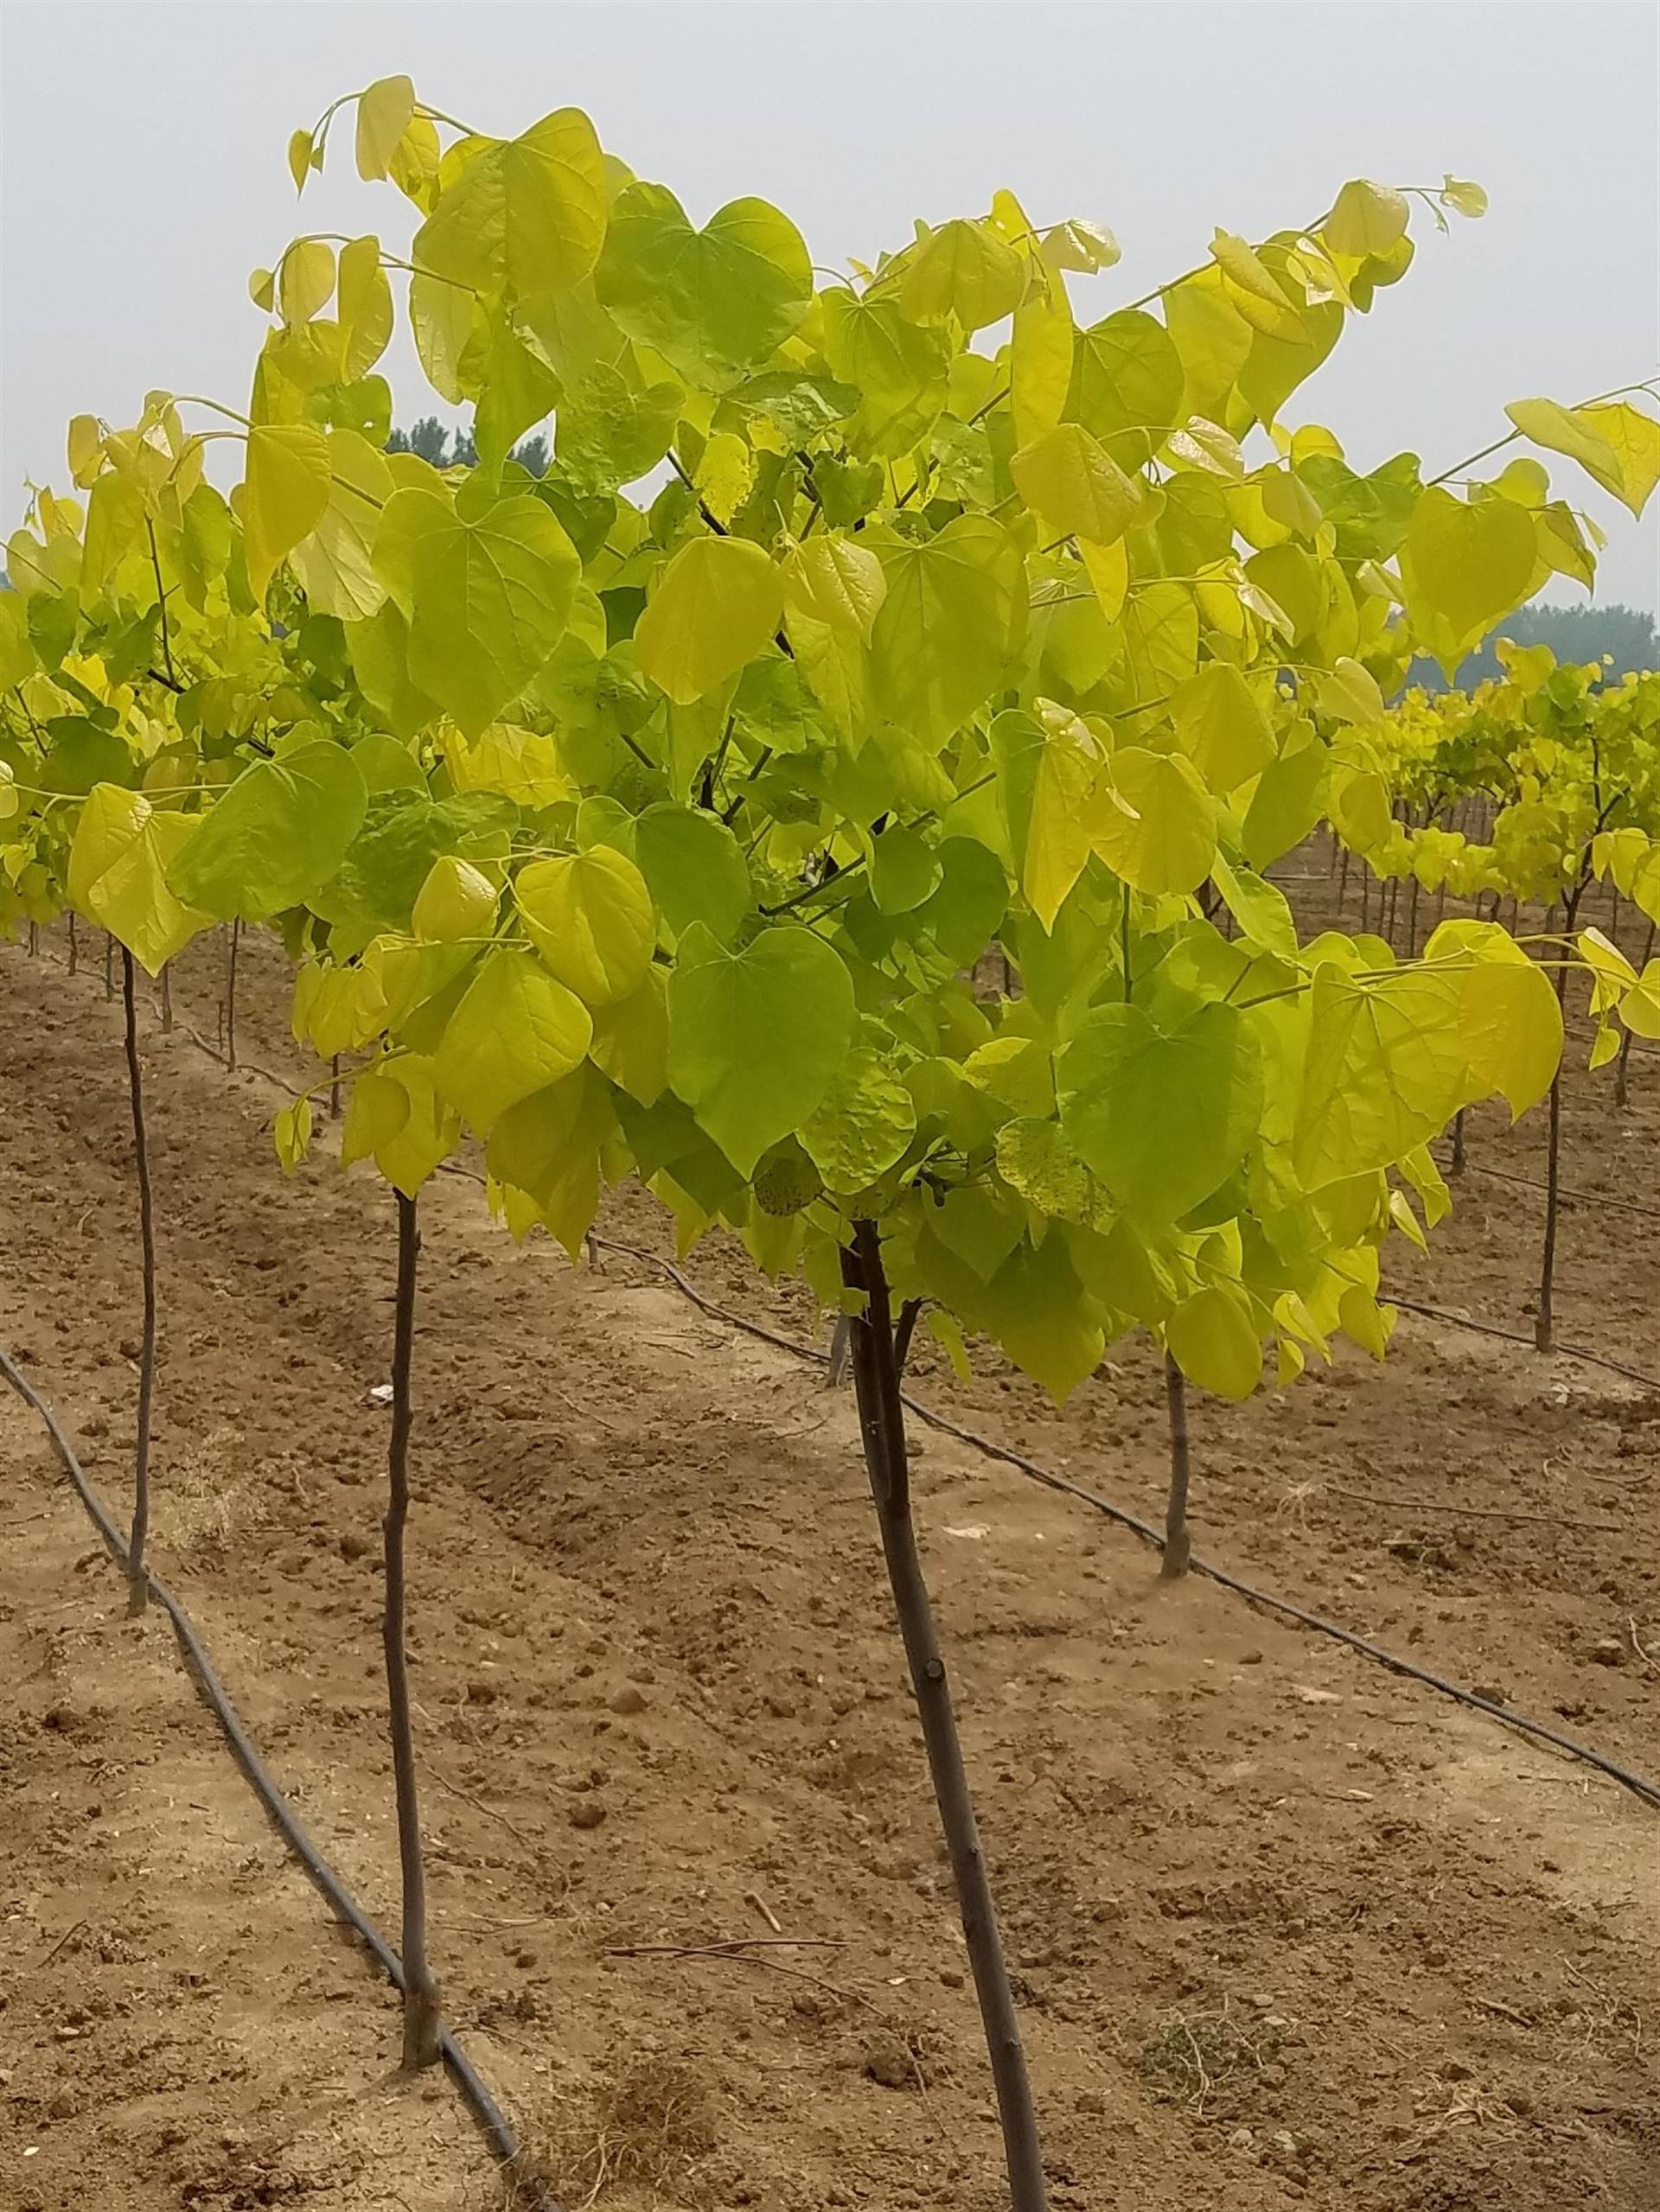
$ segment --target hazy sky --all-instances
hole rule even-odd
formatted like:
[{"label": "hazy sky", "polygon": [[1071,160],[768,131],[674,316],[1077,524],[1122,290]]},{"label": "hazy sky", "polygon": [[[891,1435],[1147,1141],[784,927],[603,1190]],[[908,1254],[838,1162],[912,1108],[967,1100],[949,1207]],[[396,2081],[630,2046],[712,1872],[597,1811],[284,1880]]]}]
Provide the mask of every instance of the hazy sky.
[{"label": "hazy sky", "polygon": [[[1215,225],[1254,235],[1317,216],[1347,176],[1433,185],[1448,170],[1487,186],[1492,213],[1443,239],[1427,227],[1409,277],[1348,329],[1334,359],[1293,401],[1286,419],[1328,422],[1362,467],[1408,445],[1438,470],[1503,433],[1503,403],[1538,393],[1573,402],[1660,367],[1660,10],[1649,0],[1323,0],[1201,4],[1198,0],[995,0],[545,4],[235,0],[7,0],[0,9],[0,513],[14,520],[26,477],[64,482],[63,424],[77,411],[129,423],[152,386],[243,400],[262,324],[245,284],[300,228],[379,232],[401,249],[412,225],[393,189],[357,182],[346,131],[297,212],[283,154],[289,132],[374,76],[405,69],[425,100],[477,128],[506,136],[559,105],[579,104],[636,173],[671,185],[699,220],[731,196],[759,193],[790,213],[822,263],[902,244],[914,218],[983,212],[997,186],[1012,188],[1038,221],[1086,214],[1117,232],[1124,261],[1074,296],[1091,319],[1202,258]],[[1640,529],[1564,463],[1560,474],[1611,532],[1599,596],[1660,607],[1660,501]],[[386,363],[405,420],[430,402],[404,350]]]}]

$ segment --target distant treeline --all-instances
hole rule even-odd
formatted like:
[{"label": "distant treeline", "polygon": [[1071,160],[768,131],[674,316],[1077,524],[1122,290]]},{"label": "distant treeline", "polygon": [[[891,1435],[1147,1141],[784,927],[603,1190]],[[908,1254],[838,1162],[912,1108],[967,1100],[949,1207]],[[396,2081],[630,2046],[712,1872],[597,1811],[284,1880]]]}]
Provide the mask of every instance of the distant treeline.
[{"label": "distant treeline", "polygon": [[1627,673],[1660,668],[1660,637],[1653,614],[1619,603],[1567,607],[1541,605],[1522,608],[1459,666],[1450,685],[1437,663],[1426,658],[1414,660],[1407,681],[1434,694],[1455,688],[1467,692],[1503,673],[1495,649],[1499,636],[1521,646],[1546,645],[1559,663],[1580,665],[1612,657],[1607,676],[1615,680]]},{"label": "distant treeline", "polygon": [[[412,452],[435,467],[474,467],[478,456],[471,431],[458,428],[452,433],[435,416],[418,418],[408,431],[394,427],[387,441],[388,452]],[[551,456],[547,437],[540,432],[525,438],[513,451],[510,457],[538,478],[546,474]]]}]

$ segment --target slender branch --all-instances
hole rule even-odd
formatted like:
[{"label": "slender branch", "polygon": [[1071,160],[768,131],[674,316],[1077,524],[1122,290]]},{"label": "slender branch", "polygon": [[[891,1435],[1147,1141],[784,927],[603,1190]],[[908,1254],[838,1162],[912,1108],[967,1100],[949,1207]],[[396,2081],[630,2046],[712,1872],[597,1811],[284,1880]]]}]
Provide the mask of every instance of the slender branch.
[{"label": "slender branch", "polygon": [[167,594],[163,583],[153,520],[146,514],[145,522],[151,563],[156,587],[162,655],[169,686],[176,691],[181,690],[171,652],[169,624],[166,603]]},{"label": "slender branch", "polygon": [[694,493],[702,519],[717,535],[724,537],[731,534],[726,526],[718,521],[697,489],[693,479],[687,472],[676,452],[671,448],[667,456],[674,472],[686,488]]},{"label": "slender branch", "polygon": [[919,1297],[904,1300],[894,1334],[893,1354],[896,1374],[903,1380],[916,1322],[923,1302]]},{"label": "slender branch", "polygon": [[818,897],[845,887],[849,878],[859,874],[866,865],[865,856],[860,855],[833,874],[804,888],[780,902],[761,908],[760,911],[765,915],[771,917],[790,911]]}]

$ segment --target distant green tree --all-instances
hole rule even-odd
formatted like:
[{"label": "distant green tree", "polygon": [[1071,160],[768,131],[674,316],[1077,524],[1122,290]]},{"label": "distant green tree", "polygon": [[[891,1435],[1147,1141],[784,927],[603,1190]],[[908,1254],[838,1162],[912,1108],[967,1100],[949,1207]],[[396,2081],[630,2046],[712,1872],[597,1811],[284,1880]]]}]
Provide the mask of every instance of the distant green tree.
[{"label": "distant green tree", "polygon": [[448,451],[449,435],[444,424],[436,417],[427,416],[417,420],[409,434],[409,449],[434,467],[443,468],[450,457]]},{"label": "distant green tree", "polygon": [[[418,419],[409,431],[394,427],[387,438],[386,450],[392,453],[413,452],[434,467],[476,467],[477,457],[473,433],[459,428],[452,435],[437,418],[430,416]],[[550,442],[546,433],[537,432],[523,439],[509,456],[533,475],[540,478],[546,474],[551,460]]]},{"label": "distant green tree", "polygon": [[1652,613],[1618,603],[1564,607],[1544,604],[1524,607],[1508,618],[1480,647],[1460,665],[1450,686],[1435,661],[1414,660],[1407,681],[1433,693],[1454,688],[1468,692],[1503,673],[1495,648],[1500,637],[1520,646],[1547,645],[1559,663],[1581,665],[1610,658],[1607,677],[1612,681],[1631,672],[1660,668],[1660,635]]}]

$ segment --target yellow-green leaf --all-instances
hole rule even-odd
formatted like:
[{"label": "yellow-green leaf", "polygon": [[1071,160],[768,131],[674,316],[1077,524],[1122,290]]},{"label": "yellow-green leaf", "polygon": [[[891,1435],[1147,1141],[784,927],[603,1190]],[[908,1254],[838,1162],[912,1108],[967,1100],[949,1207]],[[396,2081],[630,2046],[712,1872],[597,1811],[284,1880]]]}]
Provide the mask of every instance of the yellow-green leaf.
[{"label": "yellow-green leaf", "polygon": [[1165,1325],[1166,1346],[1188,1380],[1216,1395],[1239,1401],[1250,1396],[1261,1380],[1262,1345],[1243,1293],[1219,1284],[1199,1290],[1177,1307]]},{"label": "yellow-green leaf", "polygon": [[309,1098],[302,1096],[278,1112],[273,1126],[275,1148],[284,1173],[292,1174],[308,1154],[312,1133],[312,1110]]},{"label": "yellow-green leaf", "polygon": [[508,289],[518,301],[532,300],[574,286],[595,267],[604,239],[608,196],[603,157],[590,119],[578,109],[567,108],[552,113],[514,140],[483,143],[442,191],[433,212],[418,233],[411,253],[417,266],[456,283],[494,292]]},{"label": "yellow-green leaf", "polygon": [[756,457],[747,440],[731,431],[715,432],[707,441],[695,472],[694,486],[706,508],[723,527],[728,525],[750,495],[756,476]]},{"label": "yellow-green leaf", "polygon": [[134,477],[108,471],[93,484],[88,498],[80,578],[81,596],[89,602],[99,596],[121,561],[144,544],[146,506],[143,488]]},{"label": "yellow-green leaf", "polygon": [[1461,979],[1411,968],[1372,984],[1357,984],[1333,966],[1317,970],[1312,988],[1308,1042],[1296,1120],[1293,1155],[1297,1174],[1306,1189],[1372,1172],[1397,1160],[1444,1127],[1464,1099],[1469,1064],[1459,1032]]},{"label": "yellow-green leaf", "polygon": [[667,1025],[665,969],[653,966],[640,989],[629,998],[594,1008],[591,1057],[615,1084],[644,1106],[654,1105],[667,1086]]},{"label": "yellow-green leaf", "polygon": [[1245,239],[1218,228],[1213,237],[1211,253],[1225,280],[1226,297],[1254,329],[1269,337],[1299,343],[1307,341],[1308,327],[1283,286]]},{"label": "yellow-green leaf", "polygon": [[643,985],[655,943],[656,926],[651,896],[635,862],[611,847],[597,844],[588,851],[531,861],[515,878],[514,895],[531,939],[550,972],[589,1007],[597,1009],[631,998]]},{"label": "yellow-green leaf", "polygon": [[297,192],[303,190],[308,175],[314,164],[314,145],[311,133],[304,130],[297,130],[290,135],[287,150],[288,167]]},{"label": "yellow-green leaf", "polygon": [[385,458],[365,437],[349,430],[336,430],[329,439],[329,493],[328,503],[314,530],[292,548],[290,558],[312,611],[354,622],[373,616],[386,598],[386,587],[375,572],[371,551],[383,512],[393,492],[393,480]]},{"label": "yellow-green leaf", "polygon": [[780,564],[788,609],[839,633],[867,640],[886,594],[886,578],[878,558],[854,539],[824,531],[789,548]]},{"label": "yellow-green leaf", "polygon": [[1459,995],[1460,1031],[1472,1068],[1485,1086],[1502,1093],[1510,1103],[1513,1121],[1547,1094],[1556,1074],[1563,1046],[1563,1020],[1554,989],[1543,968],[1523,956],[1484,960],[1463,977]]},{"label": "yellow-green leaf", "polygon": [[1325,239],[1333,251],[1358,261],[1387,253],[1408,231],[1409,206],[1403,194],[1363,180],[1355,180],[1344,184],[1324,226]]},{"label": "yellow-green leaf", "polygon": [[322,521],[333,490],[329,441],[323,432],[304,424],[265,424],[252,429],[247,438],[242,517],[248,583],[256,600],[262,600],[278,564]]},{"label": "yellow-green leaf", "polygon": [[1614,454],[1615,469],[1608,477],[1599,479],[1636,514],[1641,514],[1660,477],[1660,422],[1624,400],[1604,405],[1595,405],[1575,411],[1579,418]]},{"label": "yellow-green leaf", "polygon": [[511,494],[478,513],[462,513],[437,493],[410,486],[394,493],[380,516],[374,546],[374,567],[410,620],[408,674],[420,690],[445,707],[469,737],[479,736],[546,662],[565,630],[580,571],[579,557],[549,506],[528,494]]},{"label": "yellow-green leaf", "polygon": [[1187,759],[1132,747],[1120,749],[1111,756],[1107,771],[1108,789],[1095,800],[1089,818],[1089,835],[1095,851],[1116,874],[1139,891],[1150,895],[1187,893],[1197,889],[1210,872],[1216,847],[1215,804]]},{"label": "yellow-green leaf", "polygon": [[1261,772],[1274,759],[1274,736],[1263,706],[1237,667],[1229,661],[1209,661],[1174,694],[1171,705],[1178,742],[1210,791],[1223,796]]},{"label": "yellow-green leaf", "polygon": [[484,1134],[511,1106],[571,1072],[585,1058],[592,1032],[587,1008],[527,950],[505,946],[488,954],[444,1029],[431,1068],[435,1089],[478,1131]]},{"label": "yellow-green leaf", "polygon": [[350,1087],[342,1134],[341,1159],[345,1167],[376,1153],[396,1139],[410,1119],[411,1098],[408,1089],[391,1074],[371,1070],[359,1076]]},{"label": "yellow-green leaf", "polygon": [[318,239],[303,239],[292,244],[285,252],[277,271],[277,296],[284,322],[292,325],[304,324],[318,315],[335,290],[335,262],[332,245]]},{"label": "yellow-green leaf", "polygon": [[444,856],[435,861],[415,899],[411,925],[417,938],[428,942],[455,942],[488,935],[494,928],[497,909],[497,891],[488,877],[470,862],[455,856]]},{"label": "yellow-green leaf", "polygon": [[706,695],[763,652],[776,630],[783,611],[783,587],[779,571],[762,547],[748,540],[728,537],[698,539],[682,548],[670,562],[639,620],[635,634],[636,664],[677,704],[686,704]]},{"label": "yellow-green leaf", "polygon": [[899,295],[900,309],[914,322],[938,322],[954,316],[968,335],[1012,313],[1025,293],[1027,272],[1024,257],[985,224],[954,219],[934,231],[908,255]]},{"label": "yellow-green leaf", "polygon": [[1532,514],[1502,497],[1467,504],[1437,487],[1426,490],[1414,509],[1402,558],[1409,598],[1445,619],[1458,643],[1472,638],[1521,602],[1529,588],[1538,556],[1537,529]]},{"label": "yellow-green leaf", "polygon": [[1478,219],[1486,214],[1489,204],[1488,194],[1480,184],[1472,181],[1457,179],[1449,175],[1445,175],[1440,198],[1456,212],[1467,219]]},{"label": "yellow-green leaf", "polygon": [[1020,445],[1029,444],[1058,424],[1063,411],[1071,379],[1076,328],[1061,276],[1051,271],[1048,284],[1015,309],[1011,348],[1012,406],[1016,437]]},{"label": "yellow-green leaf", "polygon": [[377,80],[358,99],[354,154],[359,176],[368,182],[388,177],[393,156],[415,114],[415,92],[410,77],[399,74]]},{"label": "yellow-green leaf", "polygon": [[1015,453],[1011,466],[1015,482],[1027,505],[1036,510],[1051,531],[1104,545],[1121,537],[1140,518],[1145,499],[1141,487],[1114,462],[1089,431],[1075,424],[1061,424]]},{"label": "yellow-green leaf", "polygon": [[67,884],[72,902],[128,948],[152,977],[211,922],[211,916],[182,903],[168,886],[168,870],[195,825],[180,814],[158,813],[143,795],[105,783],[95,785],[84,802],[68,861]]},{"label": "yellow-green leaf", "polygon": [[892,1066],[874,1049],[860,1046],[847,1054],[820,1104],[801,1126],[800,1141],[832,1193],[853,1195],[871,1185],[903,1157],[916,1130],[916,1113],[911,1094]]}]

